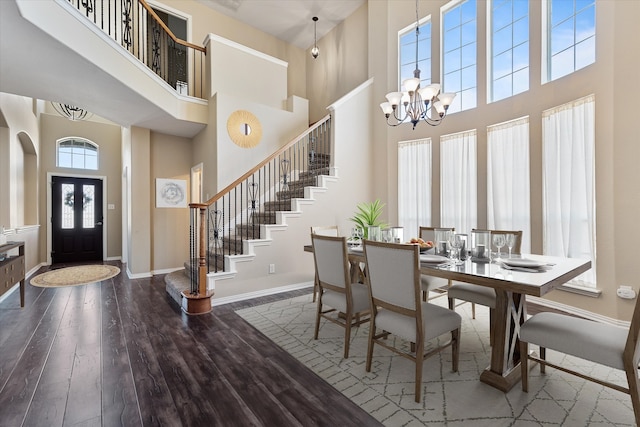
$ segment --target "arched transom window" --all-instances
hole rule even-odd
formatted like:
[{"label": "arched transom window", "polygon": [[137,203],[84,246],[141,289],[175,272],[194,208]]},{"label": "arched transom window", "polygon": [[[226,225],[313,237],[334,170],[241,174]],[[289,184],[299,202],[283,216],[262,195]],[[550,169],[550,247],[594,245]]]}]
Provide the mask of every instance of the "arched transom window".
[{"label": "arched transom window", "polygon": [[68,168],[81,169],[98,170],[98,145],[84,138],[72,137],[61,139],[57,141],[56,164],[57,167]]}]

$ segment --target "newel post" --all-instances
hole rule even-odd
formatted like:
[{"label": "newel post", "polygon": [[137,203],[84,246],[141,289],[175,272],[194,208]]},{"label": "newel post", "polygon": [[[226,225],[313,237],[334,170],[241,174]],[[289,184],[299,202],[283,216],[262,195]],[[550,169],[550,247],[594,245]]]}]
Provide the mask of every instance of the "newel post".
[{"label": "newel post", "polygon": [[[191,233],[191,263],[197,255],[198,262],[196,271],[191,267],[192,281],[191,290],[182,292],[182,310],[188,314],[201,314],[211,312],[211,298],[215,292],[207,290],[207,265],[206,260],[207,252],[207,248],[206,244],[207,240],[207,218],[206,214],[207,210],[207,205],[193,204],[189,206],[194,210],[198,209],[198,215],[192,214]],[[194,225],[197,224],[197,233]]]}]

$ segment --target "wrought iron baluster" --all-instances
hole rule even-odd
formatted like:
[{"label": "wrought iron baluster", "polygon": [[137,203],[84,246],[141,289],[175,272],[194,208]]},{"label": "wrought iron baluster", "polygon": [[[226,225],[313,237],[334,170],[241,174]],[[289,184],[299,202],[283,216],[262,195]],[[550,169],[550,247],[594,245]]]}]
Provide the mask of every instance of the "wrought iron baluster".
[{"label": "wrought iron baluster", "polygon": [[122,0],[123,18],[123,34],[122,38],[123,42],[127,49],[130,49],[132,42],[131,26],[132,18],[132,0]]}]

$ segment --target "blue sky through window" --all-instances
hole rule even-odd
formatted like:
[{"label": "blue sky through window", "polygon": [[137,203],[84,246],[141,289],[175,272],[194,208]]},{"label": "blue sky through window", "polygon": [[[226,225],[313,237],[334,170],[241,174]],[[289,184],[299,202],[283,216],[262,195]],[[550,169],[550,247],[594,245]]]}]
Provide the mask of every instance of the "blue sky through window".
[{"label": "blue sky through window", "polygon": [[549,62],[550,80],[554,80],[591,64],[595,62],[595,0],[551,0],[549,11]]}]

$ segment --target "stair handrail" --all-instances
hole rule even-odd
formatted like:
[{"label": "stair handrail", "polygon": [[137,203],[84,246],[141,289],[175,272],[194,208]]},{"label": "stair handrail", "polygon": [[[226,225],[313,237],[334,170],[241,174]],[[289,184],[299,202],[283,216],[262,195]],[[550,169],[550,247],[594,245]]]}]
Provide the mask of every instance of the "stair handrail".
[{"label": "stair handrail", "polygon": [[[215,247],[213,258],[216,272],[218,271],[217,262],[224,259],[224,231],[226,224],[251,228],[241,240],[255,239],[260,232],[260,224],[256,224],[256,215],[265,214],[274,215],[276,211],[268,212],[258,212],[255,199],[269,199],[267,203],[283,203],[278,194],[290,192],[288,197],[292,197],[288,185],[291,175],[296,171],[299,178],[305,171],[315,181],[318,169],[331,167],[321,160],[330,158],[331,146],[331,114],[328,114],[292,139],[205,202],[190,203],[190,291],[193,296],[206,294],[206,275],[210,271],[211,247]],[[283,161],[288,168],[283,174],[281,168]],[[224,214],[225,205],[231,212]],[[238,204],[240,213],[236,215],[231,214],[238,211]],[[218,207],[218,202],[222,207],[222,212]],[[253,189],[253,196],[248,196]],[[237,195],[230,196],[232,192]],[[219,252],[218,245],[222,248]]]},{"label": "stair handrail", "polygon": [[166,25],[162,20],[148,4],[145,0],[138,0],[138,1],[164,30],[175,42],[186,47],[194,49],[203,52],[206,56],[206,48],[186,41],[175,36],[173,32]]},{"label": "stair handrail", "polygon": [[[114,2],[110,0],[65,0],[73,7],[117,43],[135,57],[170,86],[181,94],[205,99],[204,81],[206,62],[206,48],[189,42],[177,37],[145,0],[132,0]],[[152,25],[147,26],[145,16],[149,17],[159,29],[157,34]],[[177,49],[178,44],[183,48]]]},{"label": "stair handrail", "polygon": [[230,184],[207,201],[201,204],[193,204],[193,207],[197,207],[201,205],[205,207],[211,206],[211,205],[233,189],[261,168],[301,140],[303,138],[331,118],[331,114],[328,114],[291,140],[291,141],[273,153],[261,162],[256,165],[240,177]]}]

